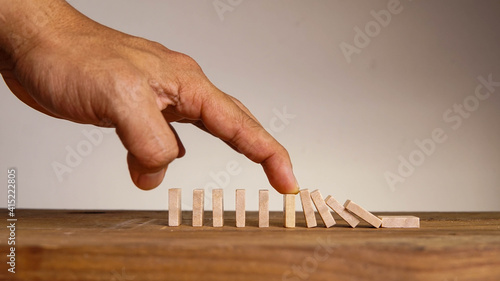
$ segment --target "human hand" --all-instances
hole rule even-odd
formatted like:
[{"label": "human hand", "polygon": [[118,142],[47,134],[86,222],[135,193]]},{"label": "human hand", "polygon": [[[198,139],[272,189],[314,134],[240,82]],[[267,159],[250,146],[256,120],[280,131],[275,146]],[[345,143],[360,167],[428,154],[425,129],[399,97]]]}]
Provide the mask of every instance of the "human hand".
[{"label": "human hand", "polygon": [[164,177],[168,164],[175,159],[184,155],[185,149],[170,122],[190,122],[219,138],[251,160],[262,165],[271,185],[280,193],[298,193],[298,186],[292,171],[292,165],[286,149],[267,133],[251,113],[239,101],[216,88],[207,78],[194,60],[186,55],[170,50],[159,44],[113,30],[88,19],[62,0],[20,1],[16,5],[30,5],[19,10],[12,6],[2,14],[4,18],[14,14],[50,8],[42,14],[47,15],[44,26],[30,33],[30,38],[21,38],[14,43],[8,35],[19,34],[20,23],[0,27],[0,37],[3,51],[0,55],[0,71],[9,88],[23,102],[35,109],[52,116],[81,123],[115,127],[117,133],[128,152],[127,159],[132,180],[140,189],[151,189],[159,185]]}]

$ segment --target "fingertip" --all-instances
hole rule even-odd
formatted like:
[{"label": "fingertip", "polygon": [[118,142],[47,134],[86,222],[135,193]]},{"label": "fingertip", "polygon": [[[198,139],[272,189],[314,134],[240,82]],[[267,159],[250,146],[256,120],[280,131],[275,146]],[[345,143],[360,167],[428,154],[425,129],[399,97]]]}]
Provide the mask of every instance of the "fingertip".
[{"label": "fingertip", "polygon": [[173,126],[169,123],[168,122],[169,127],[174,135],[176,139],[177,143],[178,151],[176,158],[181,158],[186,154],[186,150],[177,132]]},{"label": "fingertip", "polygon": [[166,172],[166,168],[164,168],[159,171],[150,173],[140,173],[136,171],[132,170],[130,171],[132,179],[135,185],[139,188],[143,190],[150,190],[156,188],[162,182]]},{"label": "fingertip", "polygon": [[150,190],[160,185],[165,175],[168,164],[185,153],[185,150],[176,134],[168,126],[160,112],[144,109],[143,111],[139,111],[135,114],[136,118],[132,118],[133,114],[122,116],[121,122],[117,124],[117,133],[128,151],[127,157],[127,161],[131,178],[135,185],[142,190]]},{"label": "fingertip", "polygon": [[285,194],[298,194],[300,190],[300,186],[299,185],[295,180],[295,184],[291,186],[287,189],[287,193]]},{"label": "fingertip", "polygon": [[276,187],[277,191],[281,193],[282,194],[298,194],[300,189],[300,187],[292,171],[292,175],[288,177],[284,184],[279,185]]},{"label": "fingertip", "polygon": [[300,188],[293,171],[291,163],[287,160],[282,159],[278,160],[274,160],[269,159],[268,162],[262,164],[270,183],[279,193],[284,194],[296,194],[299,192]]},{"label": "fingertip", "polygon": [[179,152],[177,156],[177,158],[182,158],[184,155],[185,157],[186,151],[184,146],[180,146],[179,148]]}]

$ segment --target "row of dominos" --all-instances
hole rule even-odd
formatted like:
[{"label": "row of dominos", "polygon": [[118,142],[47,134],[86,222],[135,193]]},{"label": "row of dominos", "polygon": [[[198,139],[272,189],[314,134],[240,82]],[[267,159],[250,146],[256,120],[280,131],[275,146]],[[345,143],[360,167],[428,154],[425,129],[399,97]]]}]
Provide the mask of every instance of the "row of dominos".
[{"label": "row of dominos", "polygon": [[[331,213],[330,209],[335,212],[353,228],[357,226],[361,219],[365,221],[370,225],[376,228],[382,227],[391,228],[417,228],[421,225],[419,218],[414,216],[376,216],[352,201],[348,199],[343,206],[336,199],[329,195],[325,200],[318,189],[310,193],[308,189],[303,189],[299,192],[306,224],[307,228],[316,227],[317,223],[314,209],[317,210],[326,228],[329,228],[337,223]],[[181,197],[181,188],[171,188],[169,191],[169,201],[168,226],[179,226],[182,220]],[[212,215],[213,227],[222,227],[224,223],[223,189],[212,189]],[[192,227],[199,227],[203,226],[204,216],[204,189],[194,189],[193,194]],[[295,194],[286,194],[282,196],[284,201],[283,207],[284,227],[291,228],[295,227]],[[269,227],[269,190],[259,190],[259,227]],[[236,189],[235,211],[236,215],[236,227],[245,227],[245,189]]]}]

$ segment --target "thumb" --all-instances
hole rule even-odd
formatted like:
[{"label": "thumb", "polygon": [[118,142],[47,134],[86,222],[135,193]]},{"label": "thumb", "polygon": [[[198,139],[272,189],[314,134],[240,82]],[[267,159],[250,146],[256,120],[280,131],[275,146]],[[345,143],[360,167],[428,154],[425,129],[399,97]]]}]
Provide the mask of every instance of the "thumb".
[{"label": "thumb", "polygon": [[179,141],[175,134],[163,117],[151,92],[145,95],[141,95],[139,101],[128,102],[117,114],[116,131],[118,135],[128,152],[127,160],[131,177],[135,185],[140,188],[146,190],[152,189],[158,186],[163,180],[168,164],[180,155]]}]

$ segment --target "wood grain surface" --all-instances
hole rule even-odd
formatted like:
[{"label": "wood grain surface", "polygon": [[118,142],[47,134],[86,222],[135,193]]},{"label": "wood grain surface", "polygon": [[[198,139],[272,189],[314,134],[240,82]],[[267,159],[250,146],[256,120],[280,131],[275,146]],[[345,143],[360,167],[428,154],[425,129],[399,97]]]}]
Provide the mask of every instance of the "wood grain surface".
[{"label": "wood grain surface", "polygon": [[203,227],[191,227],[191,212],[183,212],[182,226],[176,227],[167,227],[167,211],[113,211],[17,210],[16,247],[16,274],[8,273],[6,262],[8,229],[4,226],[0,233],[2,261],[0,268],[0,280],[109,280],[125,281],[154,280],[410,280],[460,281],[465,280],[500,280],[500,213],[375,213],[379,215],[415,215],[421,218],[421,229],[376,229],[363,222],[353,229],[337,216],[337,225],[326,229],[319,219],[317,228],[306,228],[303,213],[297,213],[297,228],[283,228],[282,212],[270,212],[270,228],[258,228],[258,212],[247,212],[247,228],[235,228],[235,212],[225,212],[225,227],[212,228],[211,213],[206,211]]}]

